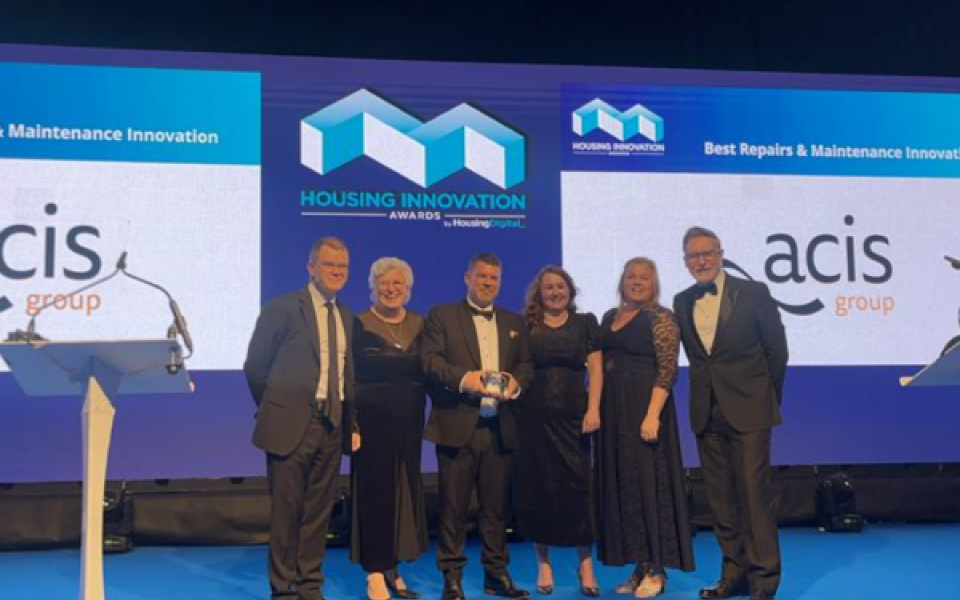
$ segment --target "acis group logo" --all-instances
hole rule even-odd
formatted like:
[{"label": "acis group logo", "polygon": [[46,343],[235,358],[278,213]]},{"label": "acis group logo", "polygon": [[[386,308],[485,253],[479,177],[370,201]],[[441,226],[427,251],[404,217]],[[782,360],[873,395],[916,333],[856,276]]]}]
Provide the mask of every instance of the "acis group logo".
[{"label": "acis group logo", "polygon": [[524,181],[526,172],[525,136],[510,127],[466,103],[461,104],[428,121],[424,122],[380,96],[366,89],[361,89],[301,120],[301,163],[322,176],[362,156],[366,156],[423,188],[427,188],[463,169],[467,169],[505,190]]},{"label": "acis group logo", "polygon": [[[836,317],[844,318],[859,314],[869,314],[885,317],[893,315],[897,307],[897,298],[880,287],[877,293],[862,293],[863,286],[886,286],[893,277],[894,265],[889,255],[891,240],[885,235],[874,233],[860,236],[849,230],[844,234],[824,232],[805,239],[786,232],[775,232],[766,237],[768,255],[764,262],[764,278],[772,284],[803,284],[810,280],[828,291],[834,286],[856,286],[861,292],[849,293],[842,289],[823,298],[817,297],[800,304],[791,304],[775,299],[781,310],[792,315],[805,317],[815,315],[826,309]],[[735,262],[725,258],[723,262],[724,268],[748,279],[755,279]],[[853,215],[846,215],[843,220],[844,227],[853,228],[856,222]]]},{"label": "acis group logo", "polygon": [[47,203],[43,208],[43,215],[26,222],[0,224],[0,281],[5,289],[0,292],[0,315],[17,307],[6,294],[25,283],[28,288],[22,295],[25,303],[22,309],[26,315],[33,316],[42,306],[47,305],[49,310],[66,311],[89,316],[101,307],[101,297],[95,292],[77,294],[69,298],[62,294],[41,293],[29,289],[31,282],[38,279],[53,280],[62,277],[68,280],[80,282],[94,279],[101,272],[102,260],[94,246],[100,237],[100,230],[93,225],[79,224],[63,228],[46,220],[56,216],[60,210],[56,203]]},{"label": "acis group logo", "polygon": [[[574,141],[572,145],[573,152],[579,154],[605,154],[613,156],[632,155],[663,155],[666,150],[664,139],[664,119],[638,102],[622,112],[599,98],[595,98],[574,111],[572,115],[572,131],[582,138],[596,131],[602,131],[605,135],[595,139]],[[613,142],[602,140],[612,137],[619,141]]]}]

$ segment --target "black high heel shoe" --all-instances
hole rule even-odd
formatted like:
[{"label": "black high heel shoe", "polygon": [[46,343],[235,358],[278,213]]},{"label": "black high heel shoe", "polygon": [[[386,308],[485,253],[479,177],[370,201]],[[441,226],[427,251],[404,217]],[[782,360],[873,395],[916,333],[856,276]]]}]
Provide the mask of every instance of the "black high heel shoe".
[{"label": "black high heel shoe", "polygon": [[405,587],[402,589],[397,587],[397,580],[400,578],[395,568],[385,572],[384,571],[384,576],[387,588],[393,598],[398,598],[402,600],[418,600],[421,598],[421,594],[415,591]]},{"label": "black high heel shoe", "polygon": [[577,577],[579,582],[580,592],[583,596],[595,598],[600,596],[600,588],[596,586],[586,586],[583,584],[583,580],[581,575],[578,571]]}]

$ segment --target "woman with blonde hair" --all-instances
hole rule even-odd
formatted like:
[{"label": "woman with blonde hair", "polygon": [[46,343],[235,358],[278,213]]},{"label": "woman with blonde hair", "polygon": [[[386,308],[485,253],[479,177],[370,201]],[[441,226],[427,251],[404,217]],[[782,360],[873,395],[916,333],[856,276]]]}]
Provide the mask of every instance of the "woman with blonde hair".
[{"label": "woman with blonde hair", "polygon": [[626,262],[618,284],[619,305],[605,314],[601,325],[600,346],[604,354],[604,384],[601,415],[604,426],[597,439],[597,483],[600,520],[598,550],[599,559],[606,565],[635,564],[635,569],[626,582],[617,588],[617,593],[631,593],[640,598],[654,597],[666,591],[666,567],[692,572],[694,565],[676,412],[672,389],[677,376],[680,335],[673,313],[659,304],[660,285],[655,262],[639,256]]}]

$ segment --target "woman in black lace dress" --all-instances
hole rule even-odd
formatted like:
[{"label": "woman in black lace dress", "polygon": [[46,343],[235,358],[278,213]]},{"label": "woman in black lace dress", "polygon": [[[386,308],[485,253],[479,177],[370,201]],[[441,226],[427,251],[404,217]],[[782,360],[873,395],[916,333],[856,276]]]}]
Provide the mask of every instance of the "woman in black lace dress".
[{"label": "woman in black lace dress", "polygon": [[534,542],[538,560],[537,591],[542,594],[552,594],[554,581],[549,555],[550,545],[578,548],[580,585],[583,595],[596,596],[599,592],[593,567],[592,551],[595,535],[591,494],[591,461],[590,434],[599,428],[599,406],[602,383],[602,359],[597,347],[598,323],[593,314],[576,314],[574,283],[568,273],[559,267],[549,266],[542,270],[528,288],[526,317],[535,372],[533,381],[521,398],[520,425],[522,446],[517,455],[517,501],[519,526],[524,536]]},{"label": "woman in black lace dress", "polygon": [[427,548],[424,502],[420,479],[421,441],[423,434],[425,391],[419,357],[419,335],[423,328],[423,318],[405,309],[413,282],[413,272],[405,261],[389,257],[377,260],[371,267],[369,280],[373,307],[358,316],[353,345],[356,362],[355,398],[359,426],[364,438],[363,448],[353,455],[351,466],[354,508],[352,514],[351,559],[361,565],[368,574],[367,596],[373,600],[387,600],[391,596],[408,599],[420,598],[418,593],[406,588],[396,569],[398,562],[416,560]]},{"label": "woman in black lace dress", "polygon": [[657,596],[666,589],[665,567],[691,571],[694,566],[675,405],[672,390],[677,374],[679,331],[673,313],[658,303],[660,286],[655,264],[650,259],[634,258],[626,263],[619,284],[620,305],[606,314],[603,319],[600,346],[604,354],[604,384],[601,416],[604,425],[598,437],[597,468],[599,516],[599,558],[606,565],[636,564],[629,579],[616,590],[643,598]]}]

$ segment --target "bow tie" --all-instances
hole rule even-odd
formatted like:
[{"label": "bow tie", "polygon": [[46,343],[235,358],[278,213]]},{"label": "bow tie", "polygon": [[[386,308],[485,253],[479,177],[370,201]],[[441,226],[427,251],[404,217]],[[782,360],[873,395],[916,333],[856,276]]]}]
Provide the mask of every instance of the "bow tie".
[{"label": "bow tie", "polygon": [[703,285],[697,285],[694,290],[695,296],[698,300],[702,298],[705,294],[717,295],[718,291],[717,286],[715,282],[711,282],[711,283]]},{"label": "bow tie", "polygon": [[484,310],[485,309],[480,309],[468,304],[468,309],[469,307],[471,313],[476,316],[480,316],[488,320],[492,320],[494,316],[494,312],[492,308]]}]

